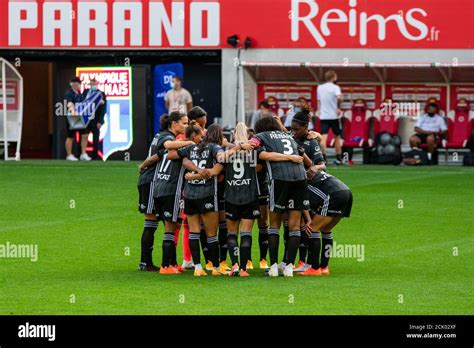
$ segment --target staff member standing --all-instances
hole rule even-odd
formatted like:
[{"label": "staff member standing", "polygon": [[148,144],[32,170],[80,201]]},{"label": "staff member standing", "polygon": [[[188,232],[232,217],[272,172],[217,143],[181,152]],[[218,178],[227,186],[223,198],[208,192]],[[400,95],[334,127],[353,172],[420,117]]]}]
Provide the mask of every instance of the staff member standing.
[{"label": "staff member standing", "polygon": [[189,111],[193,106],[193,102],[191,94],[186,89],[182,88],[182,79],[178,76],[173,76],[171,84],[172,89],[167,92],[165,96],[165,103],[168,113],[179,112],[187,115]]},{"label": "staff member standing", "polygon": [[321,146],[324,157],[326,157],[327,138],[330,128],[333,131],[335,139],[336,160],[333,162],[338,165],[342,163],[342,159],[341,138],[342,130],[341,121],[339,117],[341,113],[340,106],[342,100],[340,87],[336,85],[337,79],[336,71],[330,70],[325,73],[325,83],[317,87],[318,110],[320,116],[321,132],[322,136],[321,141]]},{"label": "staff member standing", "polygon": [[[77,116],[77,113],[75,109],[75,104],[82,102],[84,98],[80,91],[81,85],[81,80],[77,77],[75,77],[70,80],[70,88],[65,92],[64,98],[67,104],[67,113],[74,116]],[[75,161],[79,160],[72,153],[73,140],[76,130],[71,129],[68,121],[66,120],[67,133],[66,136],[65,147],[67,155],[66,160]],[[76,131],[78,131],[81,136],[81,152],[80,159],[88,161],[92,159],[86,153],[88,130],[86,129],[80,129]]]},{"label": "staff member standing", "polygon": [[[100,91],[102,98],[100,104],[96,110],[94,116],[94,118],[90,120],[89,124],[87,129],[93,133],[93,148],[92,159],[99,159],[98,154],[100,143],[99,145],[100,129],[104,122],[104,118],[106,111],[106,96],[104,92]],[[83,94],[83,98],[86,99],[89,93],[93,92],[98,91],[98,85],[96,79],[90,79],[90,89],[84,90]]]}]

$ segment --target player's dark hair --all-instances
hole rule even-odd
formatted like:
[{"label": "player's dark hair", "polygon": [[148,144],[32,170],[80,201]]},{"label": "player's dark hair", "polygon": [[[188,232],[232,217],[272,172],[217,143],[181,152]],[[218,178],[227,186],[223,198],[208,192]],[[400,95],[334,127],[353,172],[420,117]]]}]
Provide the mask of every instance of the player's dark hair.
[{"label": "player's dark hair", "polygon": [[197,151],[200,156],[207,144],[214,143],[220,145],[222,145],[224,136],[222,130],[220,126],[216,124],[212,124],[207,130],[206,134],[200,144],[198,144],[198,148]]},{"label": "player's dark hair", "polygon": [[256,122],[255,127],[255,131],[257,134],[262,132],[269,131],[280,131],[281,129],[279,124],[277,120],[273,117],[262,117]]},{"label": "player's dark hair", "polygon": [[309,115],[311,111],[305,108],[301,111],[297,112],[294,116],[292,120],[292,124],[294,122],[304,126],[308,126],[310,119]]},{"label": "player's dark hair", "polygon": [[171,126],[173,121],[174,122],[179,122],[180,119],[186,116],[185,114],[182,114],[178,112],[173,112],[168,115],[169,114],[165,114],[161,115],[160,120],[160,128],[164,130],[165,129],[169,129]]},{"label": "player's dark hair", "polygon": [[201,107],[199,106],[195,106],[189,110],[188,114],[188,118],[191,120],[195,120],[202,117],[207,116],[207,112]]},{"label": "player's dark hair", "polygon": [[198,121],[192,120],[189,123],[187,129],[186,127],[185,135],[186,139],[190,139],[193,134],[198,134],[202,132],[202,129],[197,122]]},{"label": "player's dark hair", "polygon": [[181,83],[182,81],[182,77],[177,75],[173,76],[173,78],[180,81]]}]

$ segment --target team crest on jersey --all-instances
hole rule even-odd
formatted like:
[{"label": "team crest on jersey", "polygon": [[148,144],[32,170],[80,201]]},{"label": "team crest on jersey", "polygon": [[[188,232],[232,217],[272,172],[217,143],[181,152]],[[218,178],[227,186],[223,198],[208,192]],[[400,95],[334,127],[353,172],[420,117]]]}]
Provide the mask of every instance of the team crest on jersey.
[{"label": "team crest on jersey", "polygon": [[206,203],[205,206],[206,209],[210,209],[214,207],[215,206],[211,203]]},{"label": "team crest on jersey", "polygon": [[259,216],[260,216],[260,211],[258,210],[253,210],[253,215],[254,217]]},{"label": "team crest on jersey", "polygon": [[310,204],[309,200],[304,200],[303,203],[304,206],[309,206]]},{"label": "team crest on jersey", "polygon": [[166,211],[163,213],[164,217],[168,217],[168,218],[172,216],[173,215],[169,212]]}]

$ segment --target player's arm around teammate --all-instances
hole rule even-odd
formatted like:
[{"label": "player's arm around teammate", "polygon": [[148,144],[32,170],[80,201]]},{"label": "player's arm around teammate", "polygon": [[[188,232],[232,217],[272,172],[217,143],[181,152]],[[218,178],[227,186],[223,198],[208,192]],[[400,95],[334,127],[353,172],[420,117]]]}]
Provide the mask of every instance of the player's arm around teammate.
[{"label": "player's arm around teammate", "polygon": [[[190,229],[189,243],[193,260],[195,267],[195,276],[202,276],[207,275],[203,269],[201,264],[200,245],[200,231],[201,219],[203,223],[207,237],[208,249],[209,257],[213,265],[212,275],[220,275],[218,270],[219,252],[219,248],[217,238],[218,216],[217,191],[217,185],[216,176],[208,180],[200,180],[186,181],[184,191],[184,211],[187,216]],[[221,128],[217,125],[211,125],[208,130],[201,143],[197,145],[190,145],[177,151],[180,158],[189,158],[197,167],[211,169],[217,163],[217,154],[224,151],[221,147],[223,135]]]}]

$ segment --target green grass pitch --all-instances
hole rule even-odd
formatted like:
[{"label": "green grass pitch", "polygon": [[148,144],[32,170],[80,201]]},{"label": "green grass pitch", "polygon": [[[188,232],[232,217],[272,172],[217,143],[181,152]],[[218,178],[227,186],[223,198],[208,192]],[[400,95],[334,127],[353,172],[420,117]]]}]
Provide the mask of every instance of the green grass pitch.
[{"label": "green grass pitch", "polygon": [[[252,270],[249,278],[210,277],[195,279],[189,271],[182,275],[172,276],[138,272],[140,238],[144,219],[137,211],[137,162],[69,163],[62,161],[0,162],[0,244],[38,244],[39,260],[33,263],[28,259],[0,258],[0,314],[243,314],[434,314],[473,314],[474,233],[474,171],[468,168],[439,166],[416,168],[384,166],[359,166],[329,169],[353,190],[354,202],[351,218],[344,220],[332,231],[337,244],[359,244],[364,246],[364,261],[353,258],[332,258],[330,264],[332,275],[325,277],[267,278],[260,269]],[[159,265],[163,229],[161,224],[156,236],[154,260]],[[253,260],[258,261],[258,244],[254,239]]]}]

